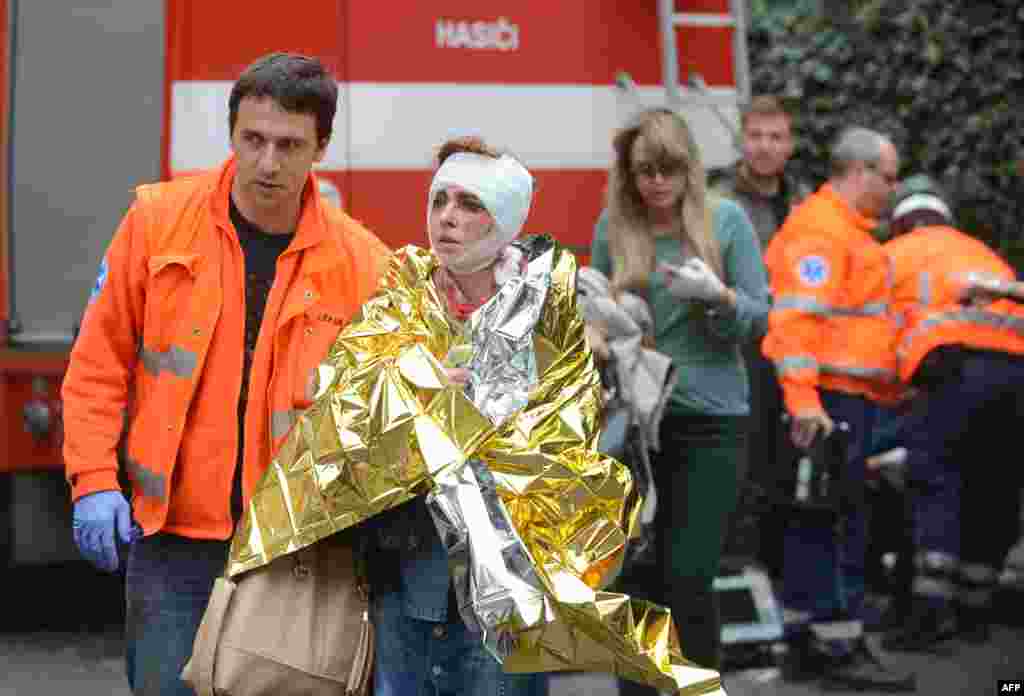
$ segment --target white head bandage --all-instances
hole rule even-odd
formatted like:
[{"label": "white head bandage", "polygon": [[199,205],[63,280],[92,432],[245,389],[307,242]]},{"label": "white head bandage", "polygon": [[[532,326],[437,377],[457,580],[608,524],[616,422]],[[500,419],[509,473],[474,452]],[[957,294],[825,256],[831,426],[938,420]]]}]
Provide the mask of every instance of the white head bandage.
[{"label": "white head bandage", "polygon": [[915,193],[902,200],[894,209],[892,215],[892,219],[897,219],[902,216],[910,213],[922,210],[930,210],[938,213],[942,215],[948,220],[952,220],[952,214],[945,202],[935,195],[926,193]]},{"label": "white head bandage", "polygon": [[[428,194],[427,219],[429,233],[432,205],[436,192],[448,186],[456,185],[477,196],[495,221],[492,232],[479,240],[466,245],[463,253],[454,259],[446,259],[446,264],[453,272],[461,274],[476,272],[485,268],[496,260],[503,249],[517,237],[529,212],[533,190],[533,177],[517,160],[507,155],[497,158],[465,152],[459,152],[448,157],[435,174]],[[431,237],[431,247],[436,246],[436,240]]]}]

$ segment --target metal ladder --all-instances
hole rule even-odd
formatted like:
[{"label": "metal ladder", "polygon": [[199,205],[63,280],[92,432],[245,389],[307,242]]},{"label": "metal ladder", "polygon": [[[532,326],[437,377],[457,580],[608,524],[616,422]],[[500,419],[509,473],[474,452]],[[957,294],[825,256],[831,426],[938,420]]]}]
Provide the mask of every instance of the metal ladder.
[{"label": "metal ladder", "polygon": [[[681,26],[698,27],[733,27],[734,76],[737,93],[741,101],[746,102],[750,96],[745,0],[730,0],[730,13],[698,13],[676,12],[674,0],[658,0],[657,6],[662,57],[662,80],[667,92],[668,102],[673,105],[678,105],[682,98],[679,76],[679,68],[676,29]],[[687,86],[707,96],[707,86],[700,74],[692,74],[687,77]]]},{"label": "metal ladder", "polygon": [[[682,109],[684,101],[696,101],[711,111],[731,138],[731,144],[736,153],[742,153],[739,129],[720,108],[715,97],[700,74],[692,73],[686,78],[686,88],[689,93],[685,100],[680,81],[676,29],[681,26],[718,27],[733,27],[734,77],[738,102],[745,103],[749,101],[750,89],[745,0],[730,0],[730,13],[698,13],[676,12],[674,0],[658,0],[657,6],[661,51],[662,82],[666,92],[666,106],[677,111]],[[642,106],[644,102],[636,85],[629,73],[620,70],[615,77],[614,84],[618,92],[632,108]]]}]

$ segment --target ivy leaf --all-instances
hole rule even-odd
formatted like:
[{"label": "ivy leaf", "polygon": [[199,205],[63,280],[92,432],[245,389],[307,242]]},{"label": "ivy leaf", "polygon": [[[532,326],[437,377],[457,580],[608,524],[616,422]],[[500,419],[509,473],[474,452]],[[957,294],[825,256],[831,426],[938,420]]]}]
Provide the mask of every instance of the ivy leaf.
[{"label": "ivy leaf", "polygon": [[[790,17],[763,24],[755,20],[748,36],[752,86],[755,93],[781,93],[795,100],[798,117],[793,168],[814,186],[826,178],[830,143],[842,128],[857,122],[890,134],[899,145],[904,173],[924,172],[951,183],[959,227],[1007,252],[1010,240],[1021,239],[1020,219],[1024,219],[1024,143],[1024,60],[1024,4],[1018,0],[991,0],[987,2],[949,2],[945,0],[850,0],[840,19],[808,10],[811,2],[802,2]],[[1024,241],[1015,259],[1024,264]],[[766,7],[782,3],[764,2]]]}]

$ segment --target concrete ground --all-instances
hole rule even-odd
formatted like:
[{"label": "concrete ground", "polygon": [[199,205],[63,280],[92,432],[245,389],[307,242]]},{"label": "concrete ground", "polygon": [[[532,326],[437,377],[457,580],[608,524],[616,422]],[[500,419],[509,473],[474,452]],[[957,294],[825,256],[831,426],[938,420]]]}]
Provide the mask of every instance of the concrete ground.
[{"label": "concrete ground", "polygon": [[[41,632],[0,635],[0,696],[50,696],[58,694],[74,694],[78,696],[130,696],[123,670],[123,641],[116,631],[72,631],[68,632]],[[1024,628],[997,627],[991,643],[983,646],[972,646],[959,642],[949,643],[949,655],[891,655],[897,665],[918,670],[918,693],[930,696],[982,696],[993,692],[996,679],[1024,678]],[[777,669],[768,668],[726,674],[723,679],[729,696],[810,696],[821,692],[816,686],[787,684],[779,679]],[[555,675],[551,679],[550,696],[612,696],[618,693],[614,683],[605,675]]]},{"label": "concrete ground", "polygon": [[[889,659],[895,666],[915,670],[918,676],[918,694],[930,696],[983,696],[995,692],[996,679],[1024,679],[1024,627],[1013,628],[1001,626],[995,630],[991,643],[981,646],[974,646],[958,641],[948,643],[946,654],[930,655],[890,654]],[[816,684],[795,685],[781,681],[777,668],[766,668],[725,674],[723,678],[726,691],[731,696],[811,696],[823,692]],[[568,675],[554,677],[549,696],[612,696],[618,693],[612,681],[602,675]],[[869,696],[879,696],[884,692],[860,692]]]},{"label": "concrete ground", "polygon": [[[123,615],[117,578],[97,575],[82,564],[24,572],[0,571],[5,574],[0,609],[0,696],[47,696],[70,693],[79,696],[129,696],[123,665]],[[990,643],[974,646],[958,640],[945,644],[943,653],[931,655],[890,654],[893,663],[918,672],[918,693],[933,696],[972,696],[993,693],[996,679],[1024,679],[1024,592],[1013,601],[1002,604],[1001,617]],[[807,696],[820,692],[815,685],[793,685],[781,681],[776,668],[765,667],[724,674],[725,687],[730,696]],[[618,690],[607,675],[553,675],[549,696],[613,696]],[[1024,546],[1015,550],[1014,562],[1024,571]]]}]

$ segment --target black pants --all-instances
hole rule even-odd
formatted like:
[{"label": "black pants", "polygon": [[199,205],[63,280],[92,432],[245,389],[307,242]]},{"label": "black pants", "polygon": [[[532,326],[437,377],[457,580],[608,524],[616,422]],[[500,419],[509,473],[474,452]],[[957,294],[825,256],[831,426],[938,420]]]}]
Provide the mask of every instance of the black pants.
[{"label": "black pants", "polygon": [[[627,569],[617,589],[638,598],[645,599],[670,608],[678,633],[683,656],[703,667],[718,669],[720,662],[720,630],[717,601],[711,587],[718,570],[725,530],[737,496],[736,473],[746,453],[746,417],[668,415],[661,425],[661,449],[652,462],[658,494],[658,506],[654,523],[657,548],[653,567],[636,566]],[[619,694],[651,694],[651,688],[622,680]]]}]

